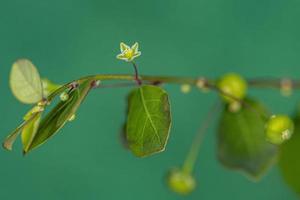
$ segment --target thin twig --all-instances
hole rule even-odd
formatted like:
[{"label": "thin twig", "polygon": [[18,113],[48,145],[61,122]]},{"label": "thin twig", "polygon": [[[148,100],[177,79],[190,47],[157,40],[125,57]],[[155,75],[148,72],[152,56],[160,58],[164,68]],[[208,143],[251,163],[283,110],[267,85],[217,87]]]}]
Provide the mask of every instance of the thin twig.
[{"label": "thin twig", "polygon": [[213,119],[216,113],[218,113],[217,111],[220,107],[220,103],[218,100],[212,107],[207,114],[207,115],[204,121],[202,121],[202,123],[194,139],[191,147],[183,166],[183,170],[184,172],[189,174],[192,173],[194,167],[198,156],[201,145],[203,140],[204,134],[207,130]]}]

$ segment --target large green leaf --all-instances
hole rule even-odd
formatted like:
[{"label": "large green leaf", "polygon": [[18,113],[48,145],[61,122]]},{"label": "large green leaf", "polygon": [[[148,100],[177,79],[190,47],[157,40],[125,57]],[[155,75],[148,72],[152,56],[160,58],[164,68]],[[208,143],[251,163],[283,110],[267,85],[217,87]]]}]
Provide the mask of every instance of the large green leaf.
[{"label": "large green leaf", "polygon": [[269,167],[277,160],[278,148],[266,141],[264,131],[265,121],[260,115],[266,115],[266,110],[260,103],[247,99],[245,104],[241,110],[235,113],[230,112],[227,107],[225,107],[220,120],[218,135],[218,156],[221,163],[230,168],[242,171],[251,178],[256,180],[260,178]]},{"label": "large green leaf", "polygon": [[300,114],[298,114],[295,118],[294,122],[295,126],[294,133],[290,140],[283,144],[280,148],[280,155],[279,166],[284,179],[291,188],[299,194],[300,194],[300,155],[299,157],[300,149]]},{"label": "large green leaf", "polygon": [[171,118],[169,101],[167,93],[159,87],[155,86],[145,85],[133,90],[129,97],[128,117],[126,127],[126,131],[127,139],[129,147],[134,154],[139,157],[151,155],[151,154],[163,151],[165,148],[169,134],[171,123]]},{"label": "large green leaf", "polygon": [[66,101],[60,101],[42,120],[40,124],[39,128],[34,137],[28,149],[23,153],[27,153],[31,150],[37,147],[45,142],[59,130],[63,127],[68,120],[74,115],[86,96],[90,90],[92,81],[88,80],[80,84],[79,88],[73,90],[69,92],[69,99]]},{"label": "large green leaf", "polygon": [[13,64],[10,75],[10,86],[13,93],[16,98],[23,103],[30,104],[36,103],[42,99],[43,95],[42,85],[39,73],[35,66],[28,60],[26,59],[20,59]]}]

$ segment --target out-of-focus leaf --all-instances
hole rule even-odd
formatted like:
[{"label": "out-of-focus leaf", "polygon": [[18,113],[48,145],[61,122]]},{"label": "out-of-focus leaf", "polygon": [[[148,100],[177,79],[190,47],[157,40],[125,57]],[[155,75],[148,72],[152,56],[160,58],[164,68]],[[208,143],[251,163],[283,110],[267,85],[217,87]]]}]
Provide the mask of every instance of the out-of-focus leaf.
[{"label": "out-of-focus leaf", "polygon": [[284,179],[289,186],[296,192],[300,195],[300,155],[299,157],[300,149],[300,113],[298,113],[294,120],[295,127],[293,136],[291,137],[289,141],[280,146],[280,155],[279,166]]},{"label": "out-of-focus leaf", "polygon": [[82,83],[81,83],[79,87],[69,92],[69,99],[66,101],[61,101],[43,118],[41,122],[38,130],[29,147],[27,151],[23,153],[27,153],[45,142],[59,130],[63,127],[68,120],[74,115],[88,93],[90,91],[91,87],[92,80],[88,80]]},{"label": "out-of-focus leaf", "polygon": [[166,145],[169,134],[171,123],[170,105],[169,104],[168,94],[162,89],[156,86],[145,85],[133,90],[129,97],[128,114],[126,129],[127,140],[129,145],[130,150],[137,156],[141,157],[150,155],[154,153],[160,152],[164,150]]},{"label": "out-of-focus leaf", "polygon": [[41,100],[43,96],[42,85],[39,73],[35,66],[29,60],[25,59],[20,59],[13,64],[10,75],[10,85],[12,92],[17,99],[23,103],[30,104],[36,103]]},{"label": "out-of-focus leaf", "polygon": [[257,181],[277,159],[278,155],[278,150],[277,146],[271,144],[266,141],[264,129],[265,121],[260,114],[266,115],[266,110],[259,102],[247,99],[245,101],[248,106],[244,105],[242,109],[235,113],[230,112],[225,106],[220,121],[218,135],[218,156],[221,163],[230,168],[242,171],[251,178]]}]

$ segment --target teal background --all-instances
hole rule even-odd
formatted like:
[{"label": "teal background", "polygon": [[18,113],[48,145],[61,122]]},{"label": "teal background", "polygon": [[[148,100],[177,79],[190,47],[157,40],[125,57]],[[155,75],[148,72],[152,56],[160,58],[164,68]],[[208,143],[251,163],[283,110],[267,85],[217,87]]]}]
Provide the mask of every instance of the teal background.
[{"label": "teal background", "polygon": [[[300,1],[296,0],[126,0],[99,1],[95,0],[2,0],[0,4],[0,86],[1,94],[0,115],[0,133],[2,139],[20,122],[23,115],[29,107],[19,104],[9,91],[8,80],[10,68],[14,60],[21,57],[30,58],[39,69],[41,74],[56,82],[61,83],[89,74],[106,73],[132,73],[132,68],[127,64],[115,59],[121,40],[130,44],[138,40],[143,55],[137,60],[142,74],[201,76],[216,77],[227,72],[235,71],[247,77],[299,77],[300,29],[299,22],[300,12]],[[125,97],[129,89],[123,88],[97,90],[92,92],[79,111],[76,120],[68,125],[46,144],[25,157],[21,156],[21,146],[19,141],[13,152],[0,151],[0,199],[16,200],[21,199],[39,200],[124,199],[162,200],[173,199],[227,199],[234,200],[297,199],[296,195],[283,182],[277,167],[273,168],[261,182],[254,183],[237,173],[223,168],[215,158],[215,139],[216,123],[208,131],[196,166],[197,190],[188,197],[181,197],[169,191],[163,182],[167,170],[182,163],[193,137],[210,106],[216,97],[215,93],[201,93],[195,90],[186,95],[181,94],[178,86],[167,86],[171,100],[173,116],[173,125],[170,139],[165,152],[145,159],[136,158],[120,145],[119,134],[125,115]],[[282,98],[277,90],[250,90],[251,95],[262,99],[274,112],[291,113],[300,97],[296,94],[288,98]]]}]

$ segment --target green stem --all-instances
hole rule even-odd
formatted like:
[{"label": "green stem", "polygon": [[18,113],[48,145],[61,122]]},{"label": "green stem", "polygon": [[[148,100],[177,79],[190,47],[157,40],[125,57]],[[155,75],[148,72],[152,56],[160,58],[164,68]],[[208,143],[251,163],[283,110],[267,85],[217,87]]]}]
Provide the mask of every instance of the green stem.
[{"label": "green stem", "polygon": [[131,63],[132,63],[134,69],[135,75],[135,79],[137,83],[139,86],[142,85],[142,82],[140,78],[139,79],[138,67],[136,63],[132,61]]},{"label": "green stem", "polygon": [[[140,75],[139,78],[142,81],[157,82],[175,84],[189,84],[196,87],[198,80],[199,82],[199,78],[187,77],[164,76],[154,76]],[[273,88],[280,89],[281,87],[281,83],[282,79],[249,79],[248,78],[247,82],[250,87],[257,88]],[[94,75],[83,77],[77,80],[78,81],[87,80],[85,79],[107,80],[122,80],[135,81],[135,75],[121,74],[97,74],[99,75]],[[300,89],[300,80],[291,80],[292,85],[292,89]],[[209,88],[213,86],[215,82],[213,79],[210,79],[204,78],[207,84],[206,86]]]},{"label": "green stem", "polygon": [[201,145],[203,140],[204,133],[206,132],[214,117],[214,115],[218,112],[216,112],[219,108],[219,104],[220,102],[219,101],[215,103],[208,113],[205,119],[202,123],[199,130],[194,139],[189,152],[183,165],[182,171],[183,170],[185,174],[190,174],[192,173],[199,154]]},{"label": "green stem", "polygon": [[[211,79],[201,78],[186,77],[164,76],[151,76],[141,75],[137,78],[142,82],[146,82],[150,84],[164,83],[173,84],[187,84],[193,86],[199,87],[198,84],[199,80],[204,81],[205,87],[209,89],[216,89],[215,81]],[[98,74],[96,75],[86,76],[76,80],[70,82],[62,86],[54,92],[47,98],[50,103],[54,97],[58,94],[67,89],[72,82],[76,82],[80,83],[88,79],[101,80],[99,81],[111,80],[115,80],[122,81],[120,80],[131,81],[137,81],[136,75],[121,74]],[[281,83],[282,79],[275,79],[271,80],[265,79],[250,79],[246,81],[250,87],[261,88],[274,88],[281,89]],[[292,85],[292,89],[300,89],[300,80],[291,80]],[[219,92],[221,91],[216,90]]]},{"label": "green stem", "polygon": [[237,98],[234,96],[228,93],[221,90],[217,87],[215,86],[211,86],[211,90],[212,89],[216,91],[222,95],[232,99],[233,100],[238,102],[242,105],[249,109],[250,109],[255,112],[258,116],[259,118],[260,116],[263,120],[267,121],[269,119],[270,115],[271,114],[265,115],[267,114],[263,113],[259,110],[258,110],[255,108],[253,106],[242,99]]}]

